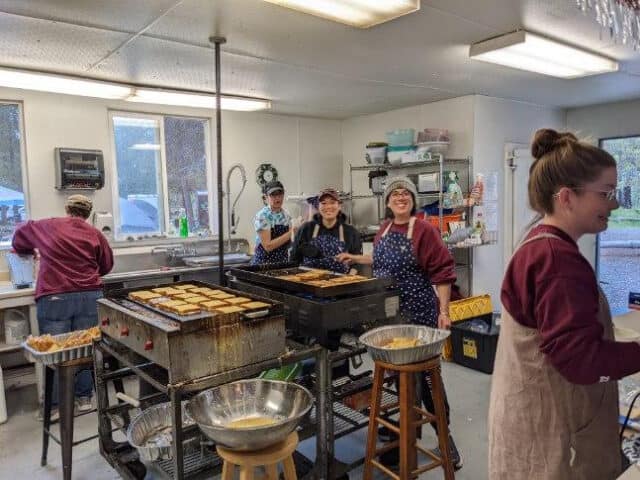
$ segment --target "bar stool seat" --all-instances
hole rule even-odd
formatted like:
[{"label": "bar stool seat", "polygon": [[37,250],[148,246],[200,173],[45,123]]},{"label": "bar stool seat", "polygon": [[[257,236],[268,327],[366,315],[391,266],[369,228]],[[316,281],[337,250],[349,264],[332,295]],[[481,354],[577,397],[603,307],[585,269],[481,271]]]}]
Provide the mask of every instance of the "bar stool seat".
[{"label": "bar stool seat", "polygon": [[284,475],[285,480],[297,480],[297,476],[293,459],[293,453],[297,447],[299,441],[297,433],[293,431],[284,441],[261,450],[255,451],[243,452],[230,450],[221,446],[216,447],[218,455],[223,459],[223,463],[222,480],[232,480],[234,477],[234,466],[240,467],[240,480],[254,480],[254,468],[264,466],[269,480],[278,480],[278,472],[277,467],[278,463],[283,463]]},{"label": "bar stool seat", "polygon": [[[445,480],[454,480],[454,470],[449,448],[449,431],[447,423],[441,374],[440,355],[422,362],[404,365],[395,365],[375,360],[375,366],[365,462],[363,480],[371,480],[374,467],[396,480],[407,480],[416,478],[422,473],[438,467],[443,467]],[[430,374],[435,412],[430,413],[416,405],[416,374]],[[441,458],[417,443],[417,431],[424,423],[436,422]],[[398,403],[381,406],[383,384],[386,372],[399,375]],[[399,476],[377,460],[378,456],[395,448],[399,448],[400,466]],[[387,443],[377,449],[377,437],[379,424],[398,434],[399,439]],[[382,412],[399,406],[400,414],[399,427],[381,417]],[[417,454],[418,450],[432,460],[429,464],[417,466]]]}]

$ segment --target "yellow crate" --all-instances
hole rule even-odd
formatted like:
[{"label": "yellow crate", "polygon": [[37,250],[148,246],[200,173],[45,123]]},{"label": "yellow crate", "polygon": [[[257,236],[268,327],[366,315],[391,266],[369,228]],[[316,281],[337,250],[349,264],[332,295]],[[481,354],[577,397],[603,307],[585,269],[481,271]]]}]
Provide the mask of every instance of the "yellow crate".
[{"label": "yellow crate", "polygon": [[[492,304],[490,295],[487,294],[450,302],[449,309],[449,314],[452,323],[487,314],[493,312]],[[448,339],[445,343],[442,356],[446,360],[451,360],[453,356],[451,341],[452,340]]]},{"label": "yellow crate", "polygon": [[476,296],[456,301],[450,303],[449,308],[449,314],[452,322],[463,320],[487,314],[493,312],[490,294]]}]

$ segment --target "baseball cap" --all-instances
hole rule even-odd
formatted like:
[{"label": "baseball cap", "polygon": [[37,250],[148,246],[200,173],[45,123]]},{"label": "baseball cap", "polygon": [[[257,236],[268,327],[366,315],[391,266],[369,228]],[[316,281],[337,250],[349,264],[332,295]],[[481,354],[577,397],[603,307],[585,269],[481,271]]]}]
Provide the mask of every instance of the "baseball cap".
[{"label": "baseball cap", "polygon": [[340,198],[338,191],[336,189],[329,187],[328,187],[321,190],[318,195],[318,201],[320,201],[325,197],[330,197],[338,202],[341,201]]},{"label": "baseball cap", "polygon": [[284,188],[283,184],[279,181],[271,181],[266,184],[263,190],[263,191],[265,195],[271,195],[280,192],[284,193]]},{"label": "baseball cap", "polygon": [[84,195],[79,194],[75,194],[68,197],[65,204],[66,207],[72,207],[81,209],[90,212],[93,206],[91,199]]}]

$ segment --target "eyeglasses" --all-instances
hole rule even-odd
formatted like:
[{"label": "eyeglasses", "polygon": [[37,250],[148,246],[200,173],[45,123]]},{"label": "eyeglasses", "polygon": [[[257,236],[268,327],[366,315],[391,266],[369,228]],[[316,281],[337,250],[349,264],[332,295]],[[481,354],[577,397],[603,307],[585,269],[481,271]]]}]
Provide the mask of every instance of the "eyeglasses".
[{"label": "eyeglasses", "polygon": [[[591,189],[584,187],[567,187],[573,190],[582,190],[600,194],[601,197],[609,201],[617,200],[618,196],[619,189],[615,188],[610,190],[603,190]],[[559,191],[552,196],[557,198],[559,195]]]},{"label": "eyeglasses", "polygon": [[616,188],[609,190],[603,190],[589,189],[585,187],[574,187],[573,190],[580,190],[589,191],[595,193],[599,193],[602,197],[608,201],[612,201],[617,199],[619,190]]},{"label": "eyeglasses", "polygon": [[389,196],[392,198],[397,198],[408,197],[412,196],[411,192],[407,190],[395,190],[391,192]]}]

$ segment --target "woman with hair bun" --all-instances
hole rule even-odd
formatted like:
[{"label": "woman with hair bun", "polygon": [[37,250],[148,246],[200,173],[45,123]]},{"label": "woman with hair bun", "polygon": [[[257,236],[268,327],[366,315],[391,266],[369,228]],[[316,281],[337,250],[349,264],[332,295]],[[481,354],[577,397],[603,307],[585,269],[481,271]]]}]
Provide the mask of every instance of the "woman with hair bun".
[{"label": "woman with hair bun", "polygon": [[579,251],[577,241],[583,234],[596,234],[606,229],[610,213],[618,207],[616,199],[617,172],[615,160],[604,150],[580,141],[571,133],[560,133],[550,129],[536,131],[531,148],[535,160],[530,169],[528,192],[531,207],[539,213],[541,222],[530,230],[514,254],[505,274],[501,291],[502,321],[493,377],[489,414],[489,479],[600,480],[616,479],[621,470],[621,455],[618,434],[618,399],[617,380],[640,370],[640,344],[615,342],[608,304],[599,287],[592,267]]}]

